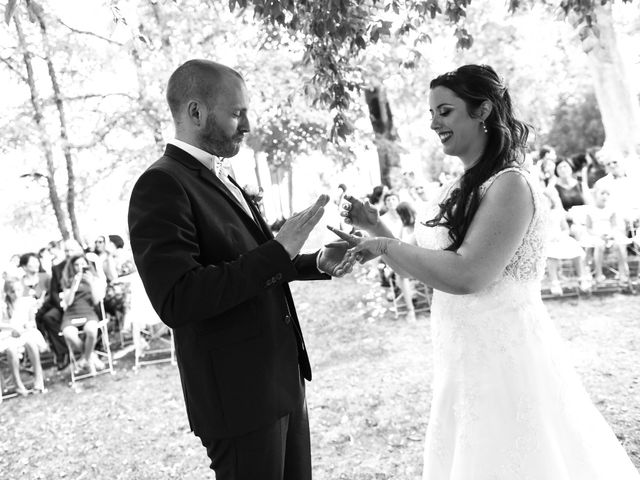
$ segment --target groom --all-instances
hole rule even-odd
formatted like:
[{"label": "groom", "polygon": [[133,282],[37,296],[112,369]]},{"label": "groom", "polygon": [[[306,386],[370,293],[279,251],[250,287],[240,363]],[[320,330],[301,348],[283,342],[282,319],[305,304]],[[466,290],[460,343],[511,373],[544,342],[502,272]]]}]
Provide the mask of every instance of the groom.
[{"label": "groom", "polygon": [[310,364],[288,281],[326,279],[349,272],[353,264],[343,261],[344,250],[327,249],[302,256],[299,251],[322,215],[328,198],[325,194],[306,210],[289,218],[275,238],[252,201],[236,182],[216,168],[220,158],[235,157],[245,134],[249,132],[247,91],[241,74],[225,66],[207,60],[189,60],[170,76],[166,95],[175,126],[175,139],[170,141],[163,156],[143,173],[132,190],[129,212],[130,237],[135,261],[149,298],[163,322],[174,329],[178,365],[190,426],[206,448],[218,480],[311,480],[310,444],[304,380],[311,380]]}]

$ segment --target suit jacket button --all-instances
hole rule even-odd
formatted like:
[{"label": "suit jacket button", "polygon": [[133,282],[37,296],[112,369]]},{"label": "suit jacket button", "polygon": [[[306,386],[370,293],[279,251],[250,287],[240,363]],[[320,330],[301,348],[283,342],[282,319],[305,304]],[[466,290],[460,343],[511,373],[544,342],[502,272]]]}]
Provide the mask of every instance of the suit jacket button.
[{"label": "suit jacket button", "polygon": [[282,279],[282,275],[283,274],[279,273],[277,275],[276,273],[275,279],[278,281]]},{"label": "suit jacket button", "polygon": [[284,318],[284,321],[286,325],[290,324],[291,320],[291,318],[289,314],[286,314]]}]

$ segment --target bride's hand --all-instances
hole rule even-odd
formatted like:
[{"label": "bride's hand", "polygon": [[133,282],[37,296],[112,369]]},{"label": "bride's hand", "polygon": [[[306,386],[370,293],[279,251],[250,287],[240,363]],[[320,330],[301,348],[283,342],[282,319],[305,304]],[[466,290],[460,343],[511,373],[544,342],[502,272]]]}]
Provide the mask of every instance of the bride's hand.
[{"label": "bride's hand", "polygon": [[344,199],[347,202],[343,204],[343,209],[339,214],[345,218],[345,223],[366,230],[373,228],[377,225],[379,218],[378,211],[367,201],[363,202],[350,195],[345,195]]},{"label": "bride's hand", "polygon": [[329,226],[326,227],[348,244],[350,248],[345,256],[345,259],[356,261],[363,263],[382,255],[386,254],[390,242],[398,240],[384,237],[368,237],[366,238],[346,233]]}]

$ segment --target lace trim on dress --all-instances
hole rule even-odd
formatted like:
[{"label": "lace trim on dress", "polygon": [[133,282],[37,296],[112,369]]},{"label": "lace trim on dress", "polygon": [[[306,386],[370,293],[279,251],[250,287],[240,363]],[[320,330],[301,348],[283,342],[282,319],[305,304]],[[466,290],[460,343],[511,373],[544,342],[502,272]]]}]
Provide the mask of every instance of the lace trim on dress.
[{"label": "lace trim on dress", "polygon": [[508,172],[515,172],[519,174],[526,180],[531,192],[534,210],[528,229],[524,236],[521,244],[516,251],[513,257],[503,272],[503,278],[509,278],[519,281],[540,280],[544,274],[546,255],[545,257],[546,229],[544,224],[546,217],[543,210],[544,203],[540,200],[542,193],[529,172],[520,167],[508,167],[496,173],[480,186],[481,199],[498,177]]}]

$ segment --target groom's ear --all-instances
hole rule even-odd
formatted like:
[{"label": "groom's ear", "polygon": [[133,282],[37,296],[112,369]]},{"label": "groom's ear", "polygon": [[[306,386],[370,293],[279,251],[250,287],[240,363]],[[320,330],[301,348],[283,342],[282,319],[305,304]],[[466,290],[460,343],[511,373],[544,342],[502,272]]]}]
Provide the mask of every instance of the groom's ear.
[{"label": "groom's ear", "polygon": [[197,100],[190,100],[187,104],[186,110],[188,118],[194,126],[199,127],[204,126],[206,118],[206,113],[203,108],[203,104]]}]

